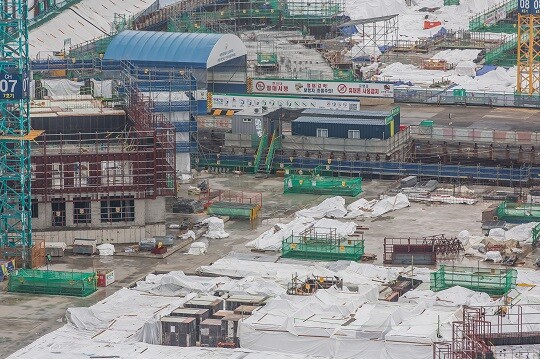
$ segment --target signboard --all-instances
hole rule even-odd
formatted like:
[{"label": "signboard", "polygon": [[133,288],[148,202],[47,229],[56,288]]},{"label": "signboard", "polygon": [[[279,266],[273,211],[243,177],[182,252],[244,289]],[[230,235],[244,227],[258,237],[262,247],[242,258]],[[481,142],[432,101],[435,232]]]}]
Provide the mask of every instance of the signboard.
[{"label": "signboard", "polygon": [[504,8],[500,8],[495,10],[486,17],[484,21],[484,25],[489,26],[494,24],[501,20],[505,19],[506,17],[506,12]]},{"label": "signboard", "polygon": [[355,100],[317,99],[310,99],[298,97],[263,96],[243,95],[213,94],[210,108],[215,108],[236,110],[249,109],[261,109],[264,107],[269,110],[274,110],[279,108],[298,109],[317,109],[340,110],[353,110],[355,111],[360,109],[359,102]]},{"label": "signboard", "polygon": [[523,14],[540,14],[540,0],[518,0],[518,13]]},{"label": "signboard", "polygon": [[0,100],[19,100],[24,98],[28,96],[28,78],[27,73],[22,74],[0,73]]},{"label": "signboard", "polygon": [[252,88],[247,90],[253,93],[266,94],[297,95],[352,97],[379,97],[392,98],[394,94],[394,89],[393,84],[360,82],[322,81],[298,80],[255,79],[252,79]]}]

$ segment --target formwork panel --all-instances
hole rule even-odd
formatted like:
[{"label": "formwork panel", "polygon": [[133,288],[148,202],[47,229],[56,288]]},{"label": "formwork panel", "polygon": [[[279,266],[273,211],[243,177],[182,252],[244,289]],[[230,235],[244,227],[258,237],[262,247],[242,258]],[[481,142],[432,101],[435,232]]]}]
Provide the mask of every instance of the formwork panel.
[{"label": "formwork panel", "polygon": [[19,269],[10,276],[8,284],[8,291],[12,292],[38,294],[61,295],[81,297],[85,297],[93,293],[97,290],[97,276],[95,272],[72,272],[31,270]]}]

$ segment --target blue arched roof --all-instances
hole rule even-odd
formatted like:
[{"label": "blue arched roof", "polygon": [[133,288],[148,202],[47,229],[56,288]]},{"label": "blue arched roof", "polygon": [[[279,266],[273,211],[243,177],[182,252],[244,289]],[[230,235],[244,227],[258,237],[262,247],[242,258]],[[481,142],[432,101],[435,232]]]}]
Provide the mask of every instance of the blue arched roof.
[{"label": "blue arched roof", "polygon": [[230,47],[240,48],[237,54],[239,56],[246,54],[245,47],[240,39],[233,35],[216,34],[160,32],[125,30],[118,34],[112,41],[108,47],[104,56],[105,59],[118,60],[128,60],[140,62],[161,62],[185,64],[200,67],[209,65],[209,59],[214,49],[213,57],[222,50],[218,49],[214,50],[218,43],[226,41],[224,45],[225,49],[229,48],[229,42],[234,43]]}]

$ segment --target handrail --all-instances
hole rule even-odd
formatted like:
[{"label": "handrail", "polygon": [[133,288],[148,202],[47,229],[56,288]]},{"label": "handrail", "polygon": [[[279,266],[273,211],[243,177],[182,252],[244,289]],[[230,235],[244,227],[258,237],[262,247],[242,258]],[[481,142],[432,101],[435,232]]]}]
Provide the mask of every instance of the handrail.
[{"label": "handrail", "polygon": [[[499,4],[494,6],[475,16],[470,19],[469,24],[469,31],[475,31],[482,28],[487,25],[488,27],[498,22],[496,15],[499,10],[504,9],[506,15],[516,9],[518,5],[518,0],[510,0],[506,2],[501,4]],[[491,17],[492,15],[495,21],[491,24],[485,24],[485,21]]]},{"label": "handrail", "polygon": [[269,147],[268,154],[266,158],[265,165],[267,175],[271,172],[274,154],[279,145],[280,145],[281,137],[274,131],[273,137]]},{"label": "handrail", "polygon": [[258,171],[262,156],[262,155],[266,148],[268,143],[268,136],[267,134],[263,134],[259,143],[258,149],[255,158],[255,160],[253,168],[254,174]]}]

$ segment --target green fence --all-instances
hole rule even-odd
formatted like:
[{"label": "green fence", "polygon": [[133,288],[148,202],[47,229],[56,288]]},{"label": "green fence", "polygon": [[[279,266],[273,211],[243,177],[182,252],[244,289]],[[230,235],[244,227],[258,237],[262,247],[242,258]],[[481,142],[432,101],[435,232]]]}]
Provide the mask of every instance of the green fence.
[{"label": "green fence", "polygon": [[[469,31],[507,32],[509,31],[500,31],[500,29],[497,25],[499,24],[500,20],[505,20],[508,14],[516,10],[518,5],[518,0],[510,0],[503,3],[492,7],[472,18],[469,23]],[[515,28],[513,32],[516,32]],[[504,16],[500,15],[504,14]]]},{"label": "green fence", "polygon": [[284,182],[284,193],[320,194],[321,195],[325,194],[349,196],[355,197],[362,192],[362,179],[358,177],[354,178],[317,176],[290,174],[285,177]]},{"label": "green fence", "polygon": [[455,286],[459,286],[480,292],[484,292],[492,296],[499,296],[504,295],[512,289],[516,287],[517,275],[517,270],[508,268],[498,269],[500,268],[489,268],[467,267],[448,266],[441,265],[438,270],[430,274],[430,289],[436,292]]},{"label": "green fence", "polygon": [[353,240],[345,238],[337,239],[320,239],[301,236],[296,236],[292,235],[282,241],[282,258],[292,258],[310,260],[332,261],[343,260],[347,260],[358,261],[364,255],[364,240]]},{"label": "green fence", "polygon": [[540,223],[538,223],[532,230],[532,245],[536,247],[538,244],[538,240],[540,237]]},{"label": "green fence", "polygon": [[521,223],[536,222],[540,222],[540,205],[531,203],[523,203],[503,201],[497,208],[496,213],[498,220],[503,220],[510,223]]},{"label": "green fence", "polygon": [[260,206],[256,204],[245,203],[227,202],[217,202],[208,207],[207,212],[209,215],[222,216],[228,216],[232,218],[243,218],[252,220],[256,219],[259,215],[260,211]]},{"label": "green fence", "polygon": [[85,297],[93,293],[97,290],[97,276],[95,272],[86,273],[78,272],[72,272],[32,270],[20,269],[10,276],[8,286],[8,291],[12,292],[38,294],[63,295],[81,297]]}]

